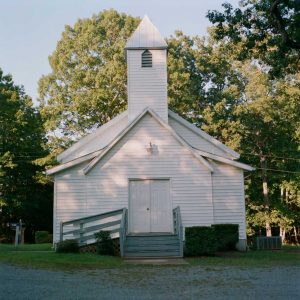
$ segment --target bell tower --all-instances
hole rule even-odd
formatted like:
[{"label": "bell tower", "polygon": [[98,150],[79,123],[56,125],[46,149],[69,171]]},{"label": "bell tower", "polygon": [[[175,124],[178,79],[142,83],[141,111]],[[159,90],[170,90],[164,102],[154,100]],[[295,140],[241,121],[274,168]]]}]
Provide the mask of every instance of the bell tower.
[{"label": "bell tower", "polygon": [[135,31],[126,43],[127,70],[128,82],[127,86],[128,92],[128,118],[130,122],[139,115],[145,108],[149,107],[155,112],[166,122],[168,122],[167,86],[167,44],[157,29],[146,15]]}]

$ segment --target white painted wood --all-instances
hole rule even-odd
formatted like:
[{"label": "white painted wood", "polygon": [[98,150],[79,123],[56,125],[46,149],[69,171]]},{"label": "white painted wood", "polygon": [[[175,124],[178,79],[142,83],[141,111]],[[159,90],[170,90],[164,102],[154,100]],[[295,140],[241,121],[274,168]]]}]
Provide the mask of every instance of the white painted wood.
[{"label": "white painted wood", "polygon": [[199,128],[192,124],[188,122],[177,114],[168,109],[169,119],[169,125],[184,139],[195,148],[205,151],[209,153],[229,158],[234,159],[238,159],[240,155],[239,154],[209,135]]},{"label": "white painted wood", "polygon": [[[82,173],[87,163],[82,164],[61,172],[56,175],[57,182],[63,182],[60,186],[61,191],[57,196],[57,203],[61,202],[57,209],[57,225],[61,221],[65,221],[76,218],[110,211],[128,206],[128,178],[169,178],[172,182],[171,192],[172,208],[180,206],[184,226],[209,225],[213,223],[213,214],[212,193],[210,181],[211,172],[185,147],[165,128],[160,125],[151,115],[146,114],[106,155],[86,176]],[[147,153],[145,147],[150,141],[157,146],[157,151],[152,154]],[[59,226],[56,225],[55,236],[59,236]],[[76,190],[80,192],[80,197],[73,197]],[[85,193],[79,191],[85,189]],[[86,206],[80,202],[86,202]],[[65,201],[67,205],[63,206]]]},{"label": "white painted wood", "polygon": [[[54,185],[53,202],[53,244],[54,244],[59,241],[57,239],[56,241],[57,234],[55,234],[57,231],[57,212],[57,196],[56,189],[57,191],[56,184],[56,180],[54,180]],[[60,233],[58,231],[58,237]]]},{"label": "white painted wood", "polygon": [[148,17],[149,16],[144,16],[143,20],[141,22],[130,38],[128,40],[126,44],[126,48],[147,48],[145,49],[152,48],[166,48],[167,46],[166,42],[157,29],[153,24]]},{"label": "white painted wood", "polygon": [[165,179],[142,179],[129,180],[129,233],[153,233],[158,232],[171,233],[173,224],[172,219],[172,208],[170,196],[170,189],[169,180]]},{"label": "white painted wood", "polygon": [[212,174],[213,184],[212,190],[213,190],[214,221],[215,224],[221,224],[226,223],[239,224],[239,239],[246,239],[246,231],[245,208],[244,185],[243,170],[230,165],[218,162],[213,162],[215,172]]},{"label": "white painted wood", "polygon": [[[183,227],[198,226],[208,226],[215,223],[238,223],[240,239],[245,241],[246,233],[243,169],[252,169],[232,160],[238,158],[239,154],[230,149],[171,111],[167,107],[167,44],[148,18],[144,19],[127,43],[128,83],[128,110],[90,134],[59,155],[58,160],[63,164],[47,174],[55,174],[54,211],[54,242],[59,241],[59,226],[60,222],[114,210],[129,206],[129,213],[133,220],[129,219],[129,225],[132,232],[170,231],[171,209],[180,206]],[[145,48],[152,52],[153,63],[151,68],[141,68],[141,55]],[[154,150],[150,152],[146,149],[151,142]],[[131,182],[132,179],[144,179],[137,181]],[[135,210],[131,212],[132,204]]]},{"label": "white painted wood", "polygon": [[[171,127],[167,124],[153,111],[149,108],[147,108],[133,121],[126,127],[124,131],[119,134],[106,148],[104,151],[103,151],[90,162],[84,170],[84,174],[88,174],[97,163],[110,151],[112,147],[118,143],[146,114],[148,114],[152,117],[164,128],[181,144],[190,151],[192,155],[202,163],[212,173],[213,169],[207,160],[205,159],[183,140]],[[147,146],[145,146],[146,149],[151,142],[149,142]],[[155,149],[157,147],[154,145]]]},{"label": "white painted wood", "polygon": [[248,171],[252,171],[256,169],[252,167],[243,163],[237,162],[226,158],[208,153],[204,151],[198,150],[195,151],[202,157],[204,157],[212,159],[216,161],[224,163],[238,168],[239,169],[245,170]]},{"label": "white painted wood", "polygon": [[72,160],[65,163],[63,163],[50,169],[46,170],[46,175],[52,175],[54,174],[75,166],[84,162],[89,161],[94,158],[101,154],[102,151],[103,153],[103,150],[99,150],[101,151],[96,151],[90,154],[85,155]]},{"label": "white painted wood", "polygon": [[163,232],[170,233],[173,231],[172,226],[173,226],[172,217],[172,209],[170,195],[170,189],[169,180],[150,180],[150,191],[151,195],[150,200],[150,223],[151,229],[150,227],[151,232]]},{"label": "white painted wood", "polygon": [[74,144],[69,148],[57,156],[57,160],[62,163],[66,163],[74,160],[99,150],[107,146],[112,139],[127,126],[128,123],[127,110],[116,117],[100,127],[93,132],[87,135]]},{"label": "white painted wood", "polygon": [[[128,207],[128,178],[170,178],[172,182],[171,195],[173,208],[180,205],[182,216],[183,226],[209,225],[215,223],[237,223],[240,227],[240,238],[245,239],[245,211],[243,177],[243,173],[241,169],[219,162],[211,162],[214,169],[213,175],[184,147],[163,127],[158,124],[154,118],[147,114],[142,118],[140,122],[117,143],[86,177],[83,172],[86,162],[56,175],[57,188],[55,220],[55,240],[59,239],[59,222],[121,208]],[[144,149],[150,140],[157,148],[157,153],[150,154]]]},{"label": "white painted wood", "polygon": [[128,120],[131,121],[135,119],[144,109],[148,107],[155,111],[167,124],[168,120],[167,91],[167,55],[166,50],[155,50],[150,50],[152,54],[152,68],[141,68],[141,57],[144,50],[127,50],[127,64],[128,86]]},{"label": "white painted wood", "polygon": [[150,208],[151,198],[150,191],[150,187],[149,180],[131,180],[129,183],[129,189],[130,187],[129,196],[129,233],[146,233],[151,231]]}]

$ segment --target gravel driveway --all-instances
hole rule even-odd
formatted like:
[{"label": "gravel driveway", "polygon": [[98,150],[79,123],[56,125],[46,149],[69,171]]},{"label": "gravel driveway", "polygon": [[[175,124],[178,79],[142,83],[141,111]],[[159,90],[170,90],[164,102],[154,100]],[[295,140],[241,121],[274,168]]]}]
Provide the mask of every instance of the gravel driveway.
[{"label": "gravel driveway", "polygon": [[0,264],[0,299],[6,300],[15,299],[136,299],[235,299],[300,299],[300,267],[292,267],[252,268],[228,267],[171,266],[131,266],[127,268],[79,271],[75,273],[69,272],[29,269]]}]

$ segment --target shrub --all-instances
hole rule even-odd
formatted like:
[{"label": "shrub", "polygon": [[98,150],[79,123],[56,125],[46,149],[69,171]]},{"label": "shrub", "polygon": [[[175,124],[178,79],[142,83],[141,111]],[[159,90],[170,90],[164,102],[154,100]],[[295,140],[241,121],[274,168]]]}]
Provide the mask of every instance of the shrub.
[{"label": "shrub", "polygon": [[114,255],[114,251],[113,242],[111,238],[110,233],[109,231],[101,231],[95,234],[95,235],[97,246],[97,253],[101,255]]},{"label": "shrub", "polygon": [[78,253],[79,251],[79,247],[78,242],[74,239],[68,239],[70,240],[66,240],[58,242],[56,246],[56,252],[61,253]]},{"label": "shrub", "polygon": [[194,227],[189,227],[185,228],[185,254],[188,256],[211,255],[217,250],[217,245],[214,232],[214,228],[210,227],[196,226]]},{"label": "shrub", "polygon": [[35,242],[36,244],[47,243],[52,243],[52,241],[53,235],[48,233],[48,231],[36,231],[35,234]]},{"label": "shrub", "polygon": [[211,226],[214,228],[216,240],[217,242],[217,249],[220,251],[236,250],[236,245],[239,239],[239,225],[237,224],[216,224]]}]

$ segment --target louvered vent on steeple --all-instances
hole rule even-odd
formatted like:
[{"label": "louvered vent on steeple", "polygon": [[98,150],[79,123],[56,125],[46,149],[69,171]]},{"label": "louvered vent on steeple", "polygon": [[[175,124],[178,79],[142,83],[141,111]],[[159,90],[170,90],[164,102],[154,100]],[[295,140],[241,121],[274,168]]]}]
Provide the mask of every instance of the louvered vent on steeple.
[{"label": "louvered vent on steeple", "polygon": [[145,50],[142,54],[142,65],[143,69],[145,67],[152,67],[152,54],[149,50]]}]

